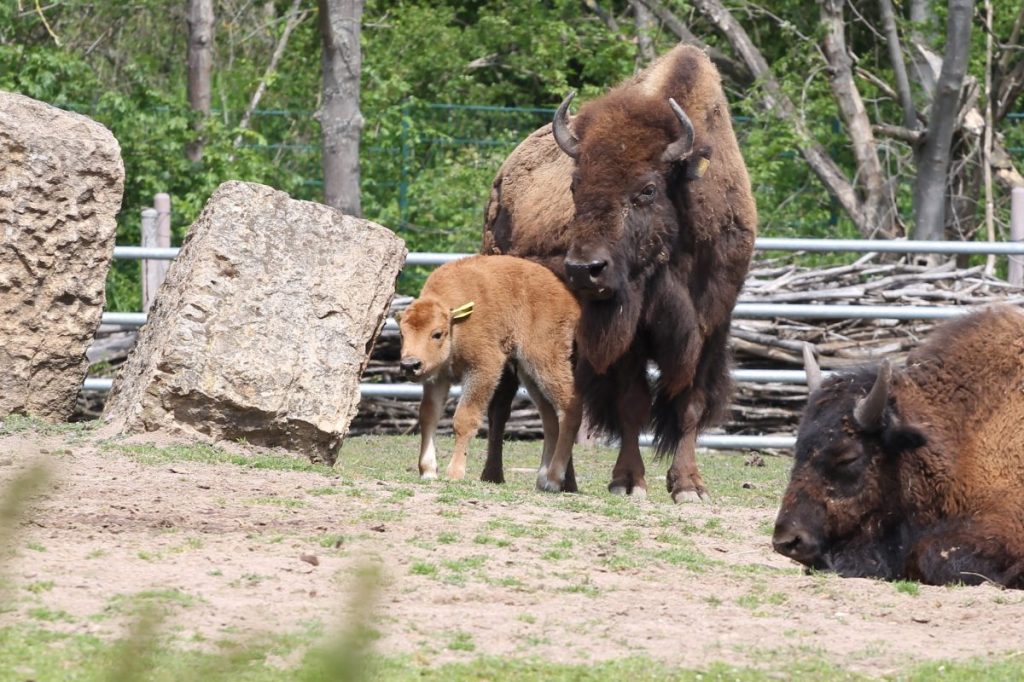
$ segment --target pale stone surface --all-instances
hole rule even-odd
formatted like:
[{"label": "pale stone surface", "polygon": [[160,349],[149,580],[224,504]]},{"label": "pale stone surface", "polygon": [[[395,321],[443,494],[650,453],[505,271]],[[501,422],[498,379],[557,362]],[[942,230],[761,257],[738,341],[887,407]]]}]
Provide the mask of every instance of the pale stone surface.
[{"label": "pale stone surface", "polygon": [[108,129],[84,116],[71,113],[14,93],[0,92],[0,417],[19,412],[58,421],[69,417],[88,367],[86,351],[99,324],[105,300],[105,279],[113,254],[117,215],[122,202],[124,171],[119,145]]},{"label": "pale stone surface", "polygon": [[193,226],[178,257],[171,266],[136,345],[115,382],[103,417],[126,433],[161,430],[209,441],[244,439],[257,446],[282,447],[330,463],[359,405],[358,382],[374,341],[383,324],[406,253],[403,241],[388,229],[312,202],[292,200],[287,194],[253,183],[227,182],[216,191]]}]

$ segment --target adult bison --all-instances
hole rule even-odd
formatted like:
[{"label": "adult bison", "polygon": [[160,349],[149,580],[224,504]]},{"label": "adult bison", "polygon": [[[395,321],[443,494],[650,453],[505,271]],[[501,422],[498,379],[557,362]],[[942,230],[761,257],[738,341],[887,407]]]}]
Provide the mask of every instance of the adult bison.
[{"label": "adult bison", "polygon": [[[582,301],[576,380],[592,427],[620,438],[621,446],[609,488],[612,492],[646,495],[645,467],[639,449],[639,435],[652,416],[658,454],[675,453],[666,481],[674,501],[707,497],[695,460],[696,432],[710,423],[726,408],[729,386],[726,344],[732,309],[747,272],[756,234],[756,210],[744,161],[738,147],[718,73],[703,51],[679,45],[639,74],[582,107],[574,121],[567,116],[572,94],[561,104],[552,124],[532,133],[506,160],[495,179],[486,213],[483,252],[513,254],[542,262],[564,278]],[[661,373],[652,395],[647,376],[648,361],[655,362]],[[550,490],[560,490],[560,480],[537,483]]]},{"label": "adult bison", "polygon": [[[813,389],[798,433],[795,462],[772,539],[776,550],[809,567],[836,571],[842,575],[916,580],[932,584],[992,582],[1024,589],[1024,311],[1005,306],[984,310],[942,325],[895,370],[886,364],[831,376]],[[816,367],[810,357],[808,370],[815,376]]]}]

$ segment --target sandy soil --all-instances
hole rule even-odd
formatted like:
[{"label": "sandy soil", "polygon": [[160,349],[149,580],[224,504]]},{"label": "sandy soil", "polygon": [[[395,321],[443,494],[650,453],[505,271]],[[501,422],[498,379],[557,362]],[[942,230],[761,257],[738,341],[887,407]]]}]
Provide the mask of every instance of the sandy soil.
[{"label": "sandy soil", "polygon": [[920,660],[1002,655],[1023,649],[1024,594],[986,586],[974,588],[919,588],[917,595],[900,592],[890,583],[805,575],[770,549],[767,532],[775,510],[710,504],[675,507],[653,500],[609,507],[597,496],[546,496],[530,492],[530,474],[511,475],[509,485],[524,490],[518,498],[473,493],[472,485],[405,483],[341,473],[291,472],[189,462],[142,464],[134,457],[102,447],[96,437],[74,438],[26,433],[0,437],[0,485],[41,457],[55,472],[55,485],[34,504],[14,543],[15,556],[6,565],[17,589],[0,624],[33,622],[48,629],[120,637],[134,603],[148,598],[166,608],[167,624],[184,646],[269,632],[329,632],[348,612],[356,566],[375,561],[384,577],[376,603],[377,652],[408,655],[424,665],[488,655],[537,656],[567,664],[644,654],[677,666],[702,667],[712,663],[780,667],[797,658],[823,658],[843,668],[872,673],[892,672]]}]

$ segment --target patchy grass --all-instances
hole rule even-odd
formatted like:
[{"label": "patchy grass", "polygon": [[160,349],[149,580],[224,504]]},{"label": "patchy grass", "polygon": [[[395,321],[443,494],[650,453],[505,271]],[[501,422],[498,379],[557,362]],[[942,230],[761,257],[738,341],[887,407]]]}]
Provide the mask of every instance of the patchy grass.
[{"label": "patchy grass", "polygon": [[269,453],[249,454],[234,453],[206,444],[173,445],[164,447],[158,447],[146,444],[122,444],[115,439],[100,444],[101,450],[126,454],[142,465],[161,465],[177,462],[195,462],[209,464],[227,464],[249,468],[283,471],[298,471],[322,473],[326,475],[335,475],[331,467],[295,457]]},{"label": "patchy grass", "polygon": [[920,586],[917,582],[900,580],[892,583],[897,592],[911,596],[916,597],[920,595]]},{"label": "patchy grass", "polygon": [[0,421],[0,435],[23,433],[31,432],[44,436],[60,435],[73,437],[86,435],[100,427],[100,421],[90,421],[70,423],[52,423],[38,418],[15,414],[9,414]]}]

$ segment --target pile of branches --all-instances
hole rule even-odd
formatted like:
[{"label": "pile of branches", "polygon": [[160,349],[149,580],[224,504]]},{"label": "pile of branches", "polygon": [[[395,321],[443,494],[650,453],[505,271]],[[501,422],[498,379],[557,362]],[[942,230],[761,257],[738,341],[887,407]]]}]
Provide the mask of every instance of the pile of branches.
[{"label": "pile of branches", "polygon": [[[1024,303],[1024,291],[986,273],[984,265],[958,269],[954,260],[933,268],[904,261],[885,261],[876,254],[867,254],[852,264],[819,270],[798,265],[795,261],[759,261],[752,267],[739,301],[745,303],[948,306],[973,307],[1003,302]],[[802,350],[805,343],[812,345],[822,368],[837,370],[887,359],[898,364],[941,320],[856,319],[790,319],[779,317],[770,319],[733,319],[731,339],[735,367],[747,369],[803,369]],[[794,432],[808,392],[803,384],[737,383],[730,418],[724,429],[729,433],[752,434]]]},{"label": "pile of branches", "polygon": [[[784,259],[757,260],[750,272],[739,302],[852,305],[976,306],[1002,302],[1024,302],[1024,291],[984,272],[984,265],[959,269],[954,260],[933,268],[869,253],[851,264],[823,269],[800,265],[797,253]],[[733,319],[731,343],[736,369],[803,369],[802,350],[805,342],[813,345],[822,369],[838,369],[875,362],[884,357],[898,363],[940,321],[880,319]],[[737,382],[729,418],[722,431],[739,434],[794,433],[808,394],[803,384]],[[353,424],[353,433],[411,433],[416,427],[418,401],[366,397]],[[400,341],[397,330],[384,330],[375,348],[362,380],[397,384],[404,381],[398,368]],[[533,438],[542,435],[539,419],[529,400],[519,399],[507,428],[510,438]],[[454,401],[450,401],[441,428],[449,430]],[[404,308],[411,299],[396,299],[392,311]]]},{"label": "pile of branches", "polygon": [[[976,306],[1002,302],[1024,302],[1024,291],[984,273],[984,266],[957,268],[954,260],[934,268],[868,254],[851,264],[823,269],[800,265],[798,256],[755,262],[739,301],[746,303],[961,306]],[[812,343],[823,369],[839,369],[877,361],[884,357],[898,363],[939,322],[927,320],[859,319],[744,319],[733,319],[731,342],[736,369],[802,369],[802,344]],[[804,384],[737,382],[730,417],[722,429],[727,433],[750,434],[793,433],[806,400]],[[362,400],[350,434],[409,434],[416,430],[419,400],[371,397]],[[372,383],[404,383],[399,367],[400,341],[397,329],[385,328],[376,343],[361,381]],[[88,355],[108,377],[117,371],[134,342],[135,333],[115,328],[102,329]],[[539,416],[528,399],[517,397],[507,429],[509,438],[538,438],[543,434]],[[78,419],[96,418],[102,412],[104,393],[84,392],[79,397]],[[440,426],[442,432],[450,432],[455,400],[451,398]],[[407,307],[410,297],[396,297],[392,304],[392,314]]]}]

